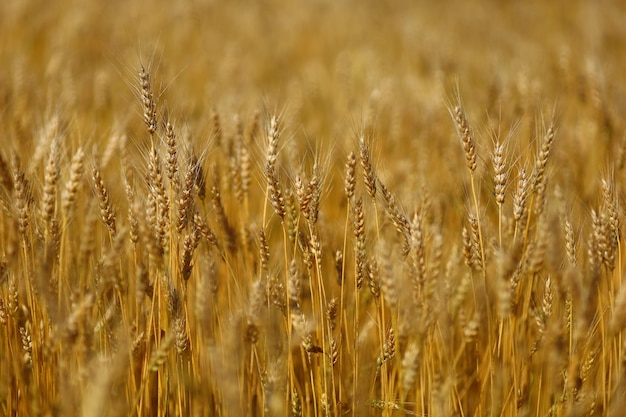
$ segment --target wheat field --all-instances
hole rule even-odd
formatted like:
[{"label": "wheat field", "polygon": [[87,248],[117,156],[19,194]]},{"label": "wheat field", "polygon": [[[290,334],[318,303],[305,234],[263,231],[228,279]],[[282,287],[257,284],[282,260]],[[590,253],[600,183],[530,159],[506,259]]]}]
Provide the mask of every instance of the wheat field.
[{"label": "wheat field", "polygon": [[127,2],[4,0],[0,8],[0,415],[13,416],[620,416],[626,413],[626,296],[623,236],[626,170],[626,7],[618,1],[398,1],[314,0]]}]

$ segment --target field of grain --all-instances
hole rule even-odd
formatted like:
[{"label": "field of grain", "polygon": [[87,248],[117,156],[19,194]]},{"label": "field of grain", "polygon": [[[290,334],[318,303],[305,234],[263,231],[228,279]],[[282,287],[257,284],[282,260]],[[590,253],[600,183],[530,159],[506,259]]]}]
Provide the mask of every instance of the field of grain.
[{"label": "field of grain", "polygon": [[626,296],[623,236],[626,196],[626,6],[617,1],[426,1],[288,0],[236,1],[196,0],[146,2],[5,0],[0,6],[0,416],[577,416],[626,415]]}]

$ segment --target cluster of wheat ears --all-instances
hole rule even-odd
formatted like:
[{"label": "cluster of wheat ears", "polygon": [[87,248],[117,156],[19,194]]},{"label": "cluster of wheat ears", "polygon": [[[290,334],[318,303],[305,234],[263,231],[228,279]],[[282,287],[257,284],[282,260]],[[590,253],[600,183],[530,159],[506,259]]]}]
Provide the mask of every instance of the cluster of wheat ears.
[{"label": "cluster of wheat ears", "polygon": [[[626,295],[623,239],[626,168],[625,12],[619,2],[560,2],[400,1],[154,1],[154,8],[142,2],[24,1],[0,0],[0,416],[231,416],[365,416],[492,417],[626,415]],[[164,44],[149,60],[137,38]],[[134,47],[142,56],[126,57]]]},{"label": "cluster of wheat ears", "polygon": [[596,181],[588,209],[577,217],[561,187],[553,181],[552,155],[559,144],[559,125],[552,120],[538,124],[532,145],[517,154],[516,133],[478,138],[460,101],[448,105],[450,126],[456,127],[458,155],[464,155],[466,164],[457,168],[459,199],[452,201],[426,186],[412,188],[415,206],[403,206],[377,169],[382,165],[371,150],[376,140],[373,128],[357,130],[341,164],[314,152],[309,161],[292,156],[280,114],[254,111],[247,121],[238,117],[226,128],[218,112],[211,114],[210,143],[201,146],[161,110],[149,71],[141,66],[135,84],[143,115],[145,140],[131,143],[122,135],[114,136],[101,156],[64,143],[62,119],[50,117],[31,156],[5,149],[0,152],[1,233],[0,362],[0,407],[3,415],[275,415],[311,416],[324,415],[595,415],[626,410],[626,339],[626,289],[622,285],[621,191],[615,178],[621,159]]}]

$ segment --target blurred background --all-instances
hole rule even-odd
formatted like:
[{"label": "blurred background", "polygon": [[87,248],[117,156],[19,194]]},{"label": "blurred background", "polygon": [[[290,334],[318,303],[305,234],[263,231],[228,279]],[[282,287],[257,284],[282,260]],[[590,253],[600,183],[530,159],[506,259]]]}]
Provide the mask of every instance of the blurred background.
[{"label": "blurred background", "polygon": [[[621,142],[624,128],[617,115],[624,113],[626,4],[616,1],[392,1],[194,1],[108,2],[70,0],[54,2],[8,0],[0,3],[0,118],[6,138],[20,138],[18,146],[26,146],[51,113],[63,114],[74,141],[100,141],[114,130],[126,131],[137,142],[142,136],[141,111],[136,92],[136,73],[142,64],[150,69],[158,92],[160,110],[186,125],[203,140],[208,140],[211,110],[221,114],[225,130],[233,129],[233,114],[245,121],[257,110],[281,113],[289,135],[310,142],[322,142],[340,150],[353,149],[358,132],[368,128],[377,139],[372,149],[378,154],[392,155],[399,165],[388,175],[403,178],[406,170],[431,171],[430,161],[452,161],[450,168],[463,161],[447,109],[460,98],[483,145],[489,147],[493,130],[505,134],[514,128],[522,152],[541,135],[542,126],[555,116],[568,152],[560,155],[566,180],[586,181],[585,162],[602,165]],[[569,172],[572,162],[582,164]]]}]

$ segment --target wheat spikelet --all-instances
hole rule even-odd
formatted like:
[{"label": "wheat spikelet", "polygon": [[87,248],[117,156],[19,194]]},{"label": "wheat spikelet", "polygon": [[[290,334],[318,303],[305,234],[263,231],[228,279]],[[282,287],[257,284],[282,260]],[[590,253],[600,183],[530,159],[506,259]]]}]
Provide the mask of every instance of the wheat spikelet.
[{"label": "wheat spikelet", "polygon": [[415,382],[417,374],[418,363],[420,351],[419,345],[415,342],[411,341],[408,346],[402,359],[402,385],[403,389],[407,392],[412,388]]},{"label": "wheat spikelet", "polygon": [[[266,163],[265,176],[267,183],[268,188],[270,201],[273,207],[275,212],[281,219],[283,222],[286,212],[282,189],[278,181],[274,168],[274,164],[275,160],[276,156],[275,155],[272,157],[268,156],[268,162]],[[271,164],[270,162],[270,158],[275,159]]]},{"label": "wheat spikelet", "polygon": [[302,417],[302,406],[299,394],[296,390],[293,390],[291,396],[291,415],[294,417]]},{"label": "wheat spikelet", "polygon": [[165,141],[167,149],[166,164],[166,174],[173,188],[178,189],[179,182],[178,177],[178,149],[175,130],[170,121],[167,121],[165,128],[166,132]]},{"label": "wheat spikelet", "polygon": [[204,239],[212,245],[219,248],[217,237],[213,231],[206,222],[200,215],[196,210],[193,217],[193,227],[198,229],[203,239]]},{"label": "wheat spikelet", "polygon": [[500,206],[504,205],[505,197],[505,192],[507,179],[506,162],[504,155],[504,145],[498,141],[494,144],[494,148],[492,156],[492,161],[494,169],[494,192],[496,203]]},{"label": "wheat spikelet", "polygon": [[607,267],[612,271],[615,267],[615,259],[620,236],[619,225],[619,219],[618,208],[614,200],[612,188],[609,182],[603,179],[601,182],[602,208],[602,215],[604,219],[604,232],[607,243],[606,253],[603,257],[603,261]]},{"label": "wheat spikelet", "polygon": [[202,200],[204,200],[206,193],[206,179],[204,169],[200,160],[193,153],[191,156],[190,165],[194,170],[194,184],[197,190],[197,196]]},{"label": "wheat spikelet", "polygon": [[477,167],[475,149],[475,141],[469,126],[466,116],[461,107],[457,105],[454,109],[452,115],[456,125],[457,131],[465,152],[466,164],[470,172],[474,172]]},{"label": "wheat spikelet", "polygon": [[30,209],[32,197],[30,195],[30,187],[25,175],[18,167],[19,163],[16,159],[13,162],[13,185],[14,183],[13,193],[15,204],[16,216],[18,220],[18,228],[24,245],[28,246],[29,238],[29,228],[31,216]]},{"label": "wheat spikelet", "polygon": [[573,227],[570,221],[566,219],[564,223],[566,251],[568,259],[570,263],[575,268],[577,264],[577,245]]},{"label": "wheat spikelet", "polygon": [[315,260],[318,270],[321,270],[322,266],[322,246],[320,237],[318,233],[314,230],[311,235],[309,245],[309,249]]},{"label": "wheat spikelet", "polygon": [[463,251],[463,255],[465,263],[469,268],[473,268],[474,264],[473,248],[472,241],[470,234],[467,228],[463,225],[462,231]]},{"label": "wheat spikelet", "polygon": [[549,275],[545,282],[544,287],[544,295],[542,301],[542,312],[544,317],[548,318],[552,316],[553,307],[554,291],[552,287],[552,281]]},{"label": "wheat spikelet", "polygon": [[314,167],[312,178],[306,188],[301,203],[301,210],[305,218],[309,221],[311,225],[315,225],[317,222],[319,211],[319,203],[321,191],[320,190],[320,180],[317,171],[317,167]]},{"label": "wheat spikelet", "polygon": [[545,189],[545,170],[551,153],[555,135],[555,129],[553,125],[548,127],[548,128],[543,138],[540,151],[535,164],[535,168],[531,190],[535,191],[539,194],[543,193]]},{"label": "wheat spikelet", "polygon": [[378,264],[375,258],[371,257],[367,264],[367,271],[368,285],[370,292],[374,298],[374,299],[378,301],[380,294],[380,280]]},{"label": "wheat spikelet", "polygon": [[126,181],[125,186],[125,190],[128,202],[128,212],[127,216],[129,229],[129,236],[132,243],[136,244],[139,240],[139,222],[137,218],[138,214],[140,211],[139,203],[136,201],[134,192],[131,186]]},{"label": "wheat spikelet", "polygon": [[192,270],[192,259],[194,251],[196,250],[199,244],[200,240],[200,231],[197,227],[193,231],[185,236],[183,244],[183,250],[180,262],[180,272],[182,277],[186,281],[190,278]]},{"label": "wheat spikelet", "polygon": [[525,168],[519,169],[517,187],[516,192],[514,196],[513,209],[514,218],[517,223],[521,222],[524,215],[525,215],[527,207],[526,206],[527,198],[529,190],[529,182]]},{"label": "wheat spikelet", "polygon": [[84,173],[84,152],[81,146],[73,155],[70,167],[70,176],[65,186],[62,197],[62,203],[61,205],[66,216],[69,217],[73,212],[76,202],[77,195],[81,179]]},{"label": "wheat spikelet", "polygon": [[211,131],[213,139],[217,147],[224,148],[223,137],[222,132],[222,128],[219,114],[215,108],[213,108],[210,115],[211,121]]},{"label": "wheat spikelet", "polygon": [[471,248],[471,265],[478,270],[484,270],[483,259],[481,256],[479,226],[477,217],[472,213],[468,214],[468,219],[470,226],[471,234],[470,232]]},{"label": "wheat spikelet", "polygon": [[360,289],[365,277],[365,268],[366,264],[365,253],[365,239],[364,218],[363,203],[361,198],[356,203],[354,210],[353,233],[355,237],[355,252],[356,272],[357,288]]},{"label": "wheat spikelet", "polygon": [[178,314],[174,320],[175,343],[177,354],[181,355],[186,352],[189,348],[189,339],[187,335],[186,328],[186,319],[183,311],[181,310]]},{"label": "wheat spikelet", "polygon": [[8,314],[5,307],[4,302],[1,298],[0,300],[0,325],[5,325],[7,324]]},{"label": "wheat spikelet", "polygon": [[249,192],[251,181],[251,159],[250,154],[247,148],[242,145],[240,152],[240,165],[241,187],[241,200],[247,198]]},{"label": "wheat spikelet", "polygon": [[387,332],[386,338],[383,347],[382,355],[379,358],[379,364],[386,362],[390,360],[395,356],[396,350],[396,346],[395,333],[393,328],[389,328]]},{"label": "wheat spikelet", "polygon": [[161,246],[165,248],[167,244],[169,225],[170,202],[167,193],[163,179],[161,164],[157,149],[153,146],[150,151],[150,155],[148,161],[148,186],[149,188],[153,213],[152,214],[151,225],[154,229]]},{"label": "wheat spikelet", "polygon": [[189,165],[185,174],[184,182],[181,190],[180,191],[177,208],[177,223],[176,227],[178,232],[182,233],[189,223],[193,215],[193,193],[195,182],[196,169],[193,165]]},{"label": "wheat spikelet", "polygon": [[595,209],[591,210],[592,231],[589,248],[591,261],[593,266],[598,267],[602,264],[608,262],[609,248],[608,235],[607,237],[606,219],[602,215],[597,213]]},{"label": "wheat spikelet", "polygon": [[235,198],[239,201],[243,201],[243,194],[241,186],[240,163],[240,159],[239,154],[240,149],[239,142],[235,142],[229,147],[228,156],[228,174],[227,176],[229,184],[229,190],[233,193]]},{"label": "wheat spikelet", "polygon": [[407,218],[402,212],[397,204],[393,195],[389,190],[382,182],[378,181],[383,198],[385,202],[386,211],[397,231],[402,234],[407,242],[408,243],[411,227],[410,221]]},{"label": "wheat spikelet", "polygon": [[337,341],[333,338],[330,343],[330,347],[329,358],[330,366],[333,367],[337,364],[339,357],[339,350],[338,346]]},{"label": "wheat spikelet", "polygon": [[427,269],[425,253],[423,228],[422,227],[423,219],[421,213],[416,212],[410,227],[410,248],[413,261],[413,264],[416,275],[415,276],[414,283],[416,294],[423,285],[426,278],[426,267]]},{"label": "wheat spikelet", "polygon": [[353,200],[355,188],[356,182],[355,174],[356,162],[356,157],[354,152],[350,152],[347,159],[346,166],[345,184],[344,187],[346,195],[349,200]]},{"label": "wheat spikelet", "polygon": [[151,137],[156,131],[158,126],[157,113],[157,104],[154,98],[150,73],[142,66],[138,73],[140,85],[141,101],[143,109],[143,119],[146,126],[147,130]]},{"label": "wheat spikelet", "polygon": [[267,271],[270,257],[269,247],[267,242],[267,238],[264,230],[259,231],[259,247],[260,257],[261,263],[263,270]]},{"label": "wheat spikelet", "polygon": [[237,249],[237,236],[235,231],[231,225],[226,214],[226,212],[221,199],[221,193],[215,184],[211,190],[211,197],[215,211],[217,221],[224,234],[226,241],[226,248],[233,254]]},{"label": "wheat spikelet", "polygon": [[270,171],[273,171],[276,163],[278,152],[278,144],[280,136],[279,131],[279,122],[278,117],[274,115],[271,117],[269,125],[267,129],[267,140],[266,159],[266,163]]},{"label": "wheat spikelet", "polygon": [[376,184],[377,179],[372,166],[370,158],[369,146],[365,143],[365,139],[362,135],[359,139],[360,155],[360,163],[362,168],[363,174],[363,178],[366,189],[371,198],[374,199],[376,194],[377,189]]},{"label": "wheat spikelet", "polygon": [[286,223],[287,235],[290,242],[295,245],[300,221],[300,217],[298,209],[298,205],[294,193],[292,189],[287,189],[285,192],[285,201],[286,217],[287,221]]},{"label": "wheat spikelet", "polygon": [[279,183],[277,179],[274,175],[267,172],[268,184],[269,185],[271,202],[276,214],[281,218],[281,221],[283,221],[286,213],[283,196],[282,195],[282,190]]},{"label": "wheat spikelet", "polygon": [[326,317],[328,321],[330,329],[334,330],[336,326],[336,322],[338,314],[339,303],[337,298],[333,298],[328,302],[326,312]]},{"label": "wheat spikelet", "polygon": [[8,292],[7,296],[8,312],[11,317],[16,317],[19,309],[19,302],[18,283],[16,278],[11,274],[8,279]]},{"label": "wheat spikelet", "polygon": [[96,190],[100,208],[100,218],[107,227],[112,235],[116,235],[116,220],[113,208],[111,204],[108,191],[103,181],[100,171],[97,167],[94,167],[92,171],[92,176]]},{"label": "wheat spikelet", "polygon": [[28,369],[32,368],[33,364],[32,350],[33,350],[31,333],[27,326],[19,326],[19,331],[21,338],[23,354],[22,360],[24,368]]},{"label": "wheat spikelet", "polygon": [[268,288],[268,292],[267,296],[271,303],[281,312],[283,316],[287,317],[287,293],[284,284],[275,276],[271,276],[269,279]]},{"label": "wheat spikelet", "polygon": [[56,198],[57,193],[58,171],[57,160],[58,162],[58,145],[54,139],[50,146],[49,152],[44,171],[44,177],[43,194],[41,203],[40,214],[45,223],[48,229],[55,212]]},{"label": "wheat spikelet", "polygon": [[480,323],[480,316],[478,312],[475,312],[472,318],[465,326],[463,330],[463,335],[466,342],[469,343],[474,342],[478,336]]}]

